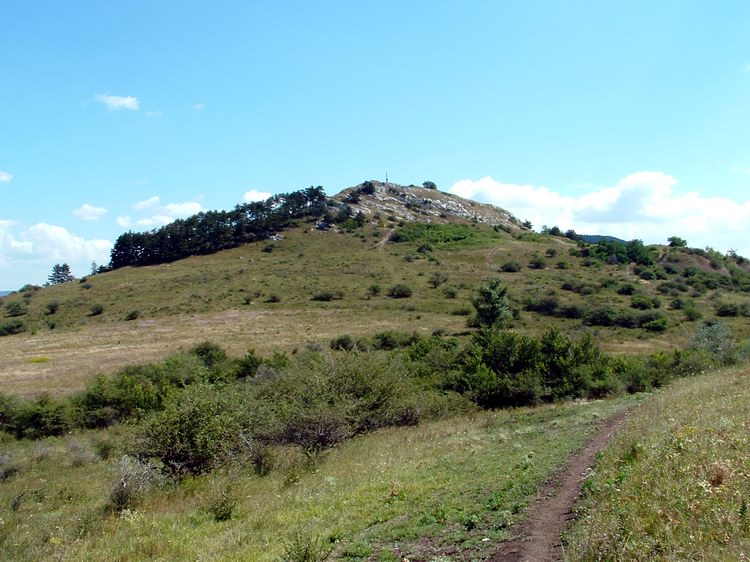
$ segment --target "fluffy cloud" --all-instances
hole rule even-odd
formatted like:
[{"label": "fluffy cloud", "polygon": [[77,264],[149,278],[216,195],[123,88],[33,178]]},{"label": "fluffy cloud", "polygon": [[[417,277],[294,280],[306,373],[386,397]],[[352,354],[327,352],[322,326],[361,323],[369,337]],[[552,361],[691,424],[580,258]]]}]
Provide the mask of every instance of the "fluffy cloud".
[{"label": "fluffy cloud", "polygon": [[2,171],[0,171],[0,183],[9,183],[12,181],[13,177],[10,173]]},{"label": "fluffy cloud", "polygon": [[139,109],[139,102],[137,98],[132,96],[115,96],[107,94],[99,94],[94,97],[94,99],[106,106],[108,110],[113,111],[122,109],[126,109],[136,111]]},{"label": "fluffy cloud", "polygon": [[205,109],[205,104],[201,103],[197,103],[193,105],[193,109],[197,111],[201,111]]},{"label": "fluffy cloud", "polygon": [[79,208],[74,210],[73,213],[74,216],[82,220],[91,221],[98,220],[104,216],[107,212],[106,208],[99,207],[95,207],[89,204],[85,204]]},{"label": "fluffy cloud", "polygon": [[146,200],[135,203],[132,207],[136,210],[140,210],[148,208],[153,207],[159,204],[160,200],[160,196],[154,196]]},{"label": "fluffy cloud", "polygon": [[75,273],[81,274],[89,271],[91,262],[108,263],[112,246],[111,241],[94,239],[88,240],[70,232],[64,227],[42,223],[25,228],[16,222],[0,220],[0,276],[3,280],[5,290],[28,283],[43,283],[53,264],[65,262],[69,264]]},{"label": "fluffy cloud", "polygon": [[271,193],[254,190],[250,190],[243,195],[243,201],[247,203],[257,201],[264,201],[271,197]]},{"label": "fluffy cloud", "polygon": [[177,217],[183,217],[199,213],[203,210],[199,202],[186,202],[184,203],[170,203],[164,206],[164,208],[168,214]]},{"label": "fluffy cloud", "polygon": [[571,228],[582,234],[607,234],[626,239],[640,238],[649,243],[665,243],[668,236],[674,235],[685,237],[692,246],[711,246],[722,252],[731,248],[750,256],[750,246],[747,241],[747,225],[750,220],[750,201],[738,202],[725,198],[705,196],[698,192],[679,192],[676,188],[678,181],[669,175],[654,171],[644,171],[629,175],[610,187],[602,187],[574,197],[562,194],[543,186],[508,184],[486,177],[476,181],[460,180],[449,191],[458,195],[494,204],[507,209],[523,220],[530,220],[536,227],[557,225],[564,230]]},{"label": "fluffy cloud", "polygon": [[182,218],[202,212],[204,210],[199,202],[193,201],[177,203],[169,203],[162,205],[161,200],[159,196],[154,196],[150,198],[136,203],[132,206],[135,211],[148,211],[150,216],[143,217],[135,220],[128,216],[121,216],[117,218],[118,225],[124,228],[128,228],[135,226],[148,229],[160,227],[170,223],[179,218]]}]

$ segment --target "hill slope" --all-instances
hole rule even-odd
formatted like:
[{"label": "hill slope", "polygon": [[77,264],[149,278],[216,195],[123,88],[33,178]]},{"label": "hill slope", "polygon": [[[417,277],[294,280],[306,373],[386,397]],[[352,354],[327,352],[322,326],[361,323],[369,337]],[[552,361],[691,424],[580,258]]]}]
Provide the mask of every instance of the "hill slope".
[{"label": "hill slope", "polygon": [[[748,337],[746,290],[750,290],[745,262],[696,250],[660,247],[645,249],[654,259],[654,265],[623,264],[596,247],[581,247],[566,238],[530,233],[508,212],[432,190],[372,182],[372,193],[362,193],[365,184],[344,191],[333,199],[350,203],[354,217],[359,211],[370,220],[348,222],[322,231],[316,221],[303,222],[267,241],[256,242],[213,254],[154,266],[126,267],[58,286],[28,289],[0,299],[8,318],[0,320],[0,326],[22,323],[25,332],[0,338],[0,379],[6,391],[29,395],[42,391],[64,393],[81,386],[91,375],[130,363],[155,360],[203,340],[214,340],[238,356],[251,347],[263,353],[327,345],[333,337],[347,333],[356,338],[384,331],[466,333],[471,298],[481,282],[499,276],[508,287],[519,316],[513,328],[535,334],[552,325],[575,335],[585,327],[594,331],[599,342],[610,351],[643,351],[672,348],[691,338],[700,320],[719,316],[741,337]],[[412,291],[408,298],[393,298],[388,290],[402,284]]]}]

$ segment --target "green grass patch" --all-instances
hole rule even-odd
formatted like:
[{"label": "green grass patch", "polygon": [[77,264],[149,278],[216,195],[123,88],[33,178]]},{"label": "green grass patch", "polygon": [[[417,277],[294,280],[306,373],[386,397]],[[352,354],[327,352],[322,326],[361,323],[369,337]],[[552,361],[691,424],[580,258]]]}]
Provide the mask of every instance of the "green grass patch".
[{"label": "green grass patch", "polygon": [[591,478],[585,483],[586,497],[580,509],[580,519],[567,536],[567,560],[739,560],[750,551],[750,515],[747,510],[750,499],[750,441],[747,436],[750,417],[750,372],[746,368],[717,371],[703,376],[680,380],[656,394],[644,403],[600,459]]}]

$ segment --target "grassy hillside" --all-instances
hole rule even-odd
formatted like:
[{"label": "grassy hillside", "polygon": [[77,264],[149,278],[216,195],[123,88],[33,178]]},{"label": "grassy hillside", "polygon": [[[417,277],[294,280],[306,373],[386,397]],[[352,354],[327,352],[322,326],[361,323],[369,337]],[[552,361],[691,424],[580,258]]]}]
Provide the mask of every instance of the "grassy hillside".
[{"label": "grassy hillside", "polygon": [[[7,392],[29,395],[45,390],[59,395],[79,387],[96,372],[110,371],[129,363],[161,359],[174,351],[208,339],[218,341],[234,355],[253,347],[261,352],[300,350],[308,346],[327,346],[332,337],[344,334],[359,337],[390,329],[428,334],[437,331],[452,334],[465,333],[471,296],[481,281],[498,277],[507,285],[519,316],[513,328],[535,334],[552,325],[572,334],[587,326],[607,351],[634,352],[674,348],[690,340],[700,322],[720,315],[739,339],[749,337],[747,293],[738,290],[738,278],[744,283],[747,274],[735,260],[682,248],[656,248],[656,266],[612,265],[583,252],[569,239],[519,231],[511,233],[479,223],[441,224],[398,223],[375,215],[364,227],[350,231],[319,231],[310,223],[285,232],[282,240],[254,243],[208,256],[194,257],[168,264],[138,268],[124,268],[46,289],[27,288],[0,300],[7,317],[0,324],[21,323],[25,332],[0,338],[0,377]],[[398,284],[412,290],[409,298],[393,298],[388,291]],[[657,325],[644,326],[656,318]]]},{"label": "grassy hillside", "polygon": [[581,518],[568,535],[567,560],[746,560],[750,554],[750,474],[750,443],[748,439],[750,372],[744,367],[679,381],[655,394],[638,408],[627,426],[604,453],[586,484],[587,495],[580,509]]},{"label": "grassy hillside", "polygon": [[153,476],[122,460],[122,454],[132,441],[131,427],[123,426],[42,440],[3,443],[0,489],[0,558],[19,561],[50,559],[89,560],[199,559],[272,561],[283,560],[319,560],[329,552],[337,560],[376,560],[429,559],[448,554],[453,559],[484,559],[508,535],[508,527],[522,518],[522,512],[538,486],[571,451],[581,446],[600,420],[633,403],[632,396],[615,400],[576,403],[475,414],[425,423],[417,427],[388,429],[349,440],[324,455],[310,457],[291,450],[278,457],[271,473],[262,477],[248,467],[188,478],[179,484],[155,480],[137,504],[119,513],[108,511],[111,495],[123,478],[132,486]]}]

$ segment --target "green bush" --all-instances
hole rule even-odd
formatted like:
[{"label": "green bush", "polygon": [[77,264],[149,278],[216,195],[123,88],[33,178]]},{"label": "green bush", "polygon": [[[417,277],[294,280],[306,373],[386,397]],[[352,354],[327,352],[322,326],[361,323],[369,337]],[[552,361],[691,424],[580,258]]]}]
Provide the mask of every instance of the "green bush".
[{"label": "green bush", "polygon": [[351,351],[355,346],[355,341],[353,337],[347,334],[333,338],[330,343],[330,349],[336,350]]},{"label": "green bush", "polygon": [[103,306],[100,304],[96,304],[91,307],[91,308],[89,312],[89,316],[94,317],[102,314],[104,310]]},{"label": "green bush", "polygon": [[288,369],[272,380],[258,387],[253,401],[254,407],[253,424],[260,439],[274,443],[295,444],[309,451],[318,451],[331,446],[353,435],[392,425],[407,425],[415,423],[421,416],[419,388],[410,377],[403,361],[393,355],[369,352],[330,355],[310,354],[294,360]]},{"label": "green bush", "polygon": [[407,285],[403,284],[396,284],[389,288],[387,295],[393,298],[408,298],[412,296],[413,292],[411,288]]},{"label": "green bush", "polygon": [[22,333],[26,331],[26,327],[22,320],[15,319],[11,319],[0,324],[0,337],[5,336],[18,334]]},{"label": "green bush", "polygon": [[519,262],[514,261],[510,261],[502,264],[500,270],[504,272],[520,272],[522,268]]},{"label": "green bush", "polygon": [[59,309],[60,305],[58,301],[50,301],[50,302],[46,304],[45,311],[46,315],[54,315]]},{"label": "green bush", "polygon": [[15,434],[17,438],[23,438],[38,439],[44,437],[61,435],[72,428],[71,412],[67,402],[55,399],[44,393],[32,401],[21,402],[15,416],[14,425]]},{"label": "green bush", "polygon": [[220,393],[210,386],[199,384],[190,387],[181,393],[161,411],[146,419],[138,435],[135,451],[140,458],[157,460],[161,462],[164,470],[179,477],[204,473],[223,465],[236,456],[242,448],[242,432],[241,419],[226,393]]},{"label": "green bush", "polygon": [[221,366],[227,359],[227,352],[217,344],[209,341],[204,341],[190,349],[188,352],[200,358],[207,368],[211,368]]},{"label": "green bush", "polygon": [[316,293],[311,297],[311,300],[316,301],[326,302],[334,300],[341,300],[343,297],[343,292],[339,291],[324,290]]},{"label": "green bush", "polygon": [[125,320],[128,321],[133,321],[140,317],[140,312],[137,310],[132,310],[125,316]]},{"label": "green bush", "polygon": [[26,309],[21,302],[12,302],[5,305],[5,315],[10,318],[22,316],[28,313]]}]

